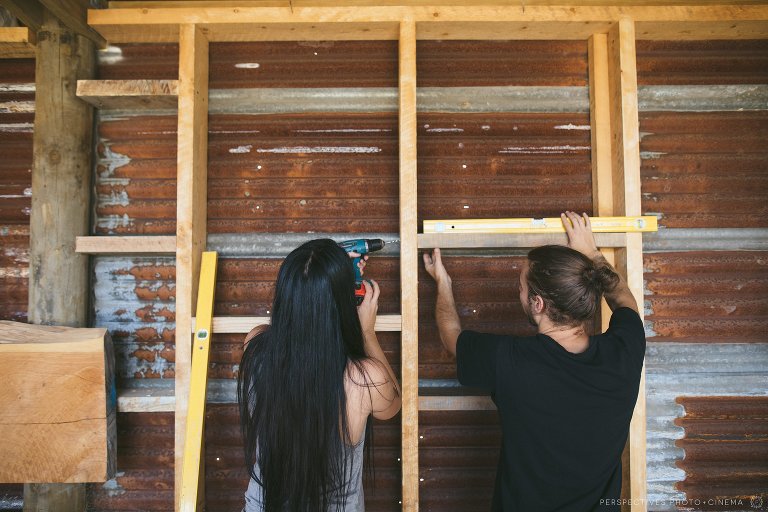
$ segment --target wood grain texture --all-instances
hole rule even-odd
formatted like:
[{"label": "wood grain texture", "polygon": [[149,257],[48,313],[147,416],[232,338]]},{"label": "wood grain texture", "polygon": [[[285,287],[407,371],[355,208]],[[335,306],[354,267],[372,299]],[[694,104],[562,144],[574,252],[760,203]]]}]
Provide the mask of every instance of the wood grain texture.
[{"label": "wood grain texture", "polygon": [[175,109],[178,105],[178,80],[77,80],[77,96],[100,109],[127,109],[131,110],[152,109]]},{"label": "wood grain texture", "polygon": [[36,326],[5,321],[0,323],[0,369],[5,379],[0,391],[0,455],[5,462],[0,467],[0,481],[21,483],[28,482],[51,483],[104,482],[114,475],[116,456],[116,412],[114,398],[114,371],[112,342],[105,328],[90,329]]},{"label": "wood grain texture", "polygon": [[182,25],[181,30],[179,56],[178,141],[177,163],[176,296],[175,423],[175,501],[178,507],[190,380],[193,306],[196,302],[201,259],[206,243],[207,146],[208,118],[208,42],[200,28],[194,25]]},{"label": "wood grain texture", "polygon": [[175,254],[176,250],[176,236],[80,236],[76,240],[75,250],[77,253],[90,254]]},{"label": "wood grain texture", "polygon": [[402,406],[402,510],[407,511],[417,511],[419,506],[418,447],[418,261],[417,224],[417,144],[416,113],[416,29],[413,21],[403,21],[400,26],[399,53],[399,137],[400,201],[399,205],[401,254],[400,265],[402,331],[401,368]]},{"label": "wood grain texture", "polygon": [[768,7],[761,5],[620,6],[614,5],[479,5],[472,3],[465,5],[436,6],[420,5],[375,6],[304,5],[294,3],[289,5],[202,7],[115,8],[89,11],[88,23],[112,42],[171,42],[179,39],[179,24],[205,23],[210,41],[234,41],[265,40],[264,31],[272,32],[267,38],[300,40],[337,39],[379,40],[397,38],[396,24],[405,18],[416,23],[417,39],[586,39],[594,33],[605,32],[622,17],[630,17],[638,23],[638,34],[645,39],[751,39],[768,37]]},{"label": "wood grain texture", "polygon": [[[613,26],[608,34],[608,76],[611,122],[613,211],[614,215],[628,215],[639,214],[641,205],[638,104],[637,99],[637,79],[635,37],[635,24],[631,19],[623,18]],[[629,461],[631,510],[635,512],[647,510],[646,495],[646,432],[645,373],[643,369],[638,396],[630,426],[629,445]],[[615,251],[616,269],[625,276],[628,284],[639,305],[644,304],[643,275],[642,234],[638,233],[627,233],[627,247]],[[639,314],[643,318],[643,308]]]},{"label": "wood grain texture", "polygon": [[0,58],[35,58],[35,45],[36,41],[35,34],[28,27],[0,27]]}]

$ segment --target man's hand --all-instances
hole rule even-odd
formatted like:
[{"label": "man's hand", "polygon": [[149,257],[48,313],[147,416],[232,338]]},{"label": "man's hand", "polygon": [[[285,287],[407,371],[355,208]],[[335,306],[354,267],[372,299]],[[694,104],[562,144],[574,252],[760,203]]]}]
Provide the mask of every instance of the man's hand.
[{"label": "man's hand", "polygon": [[596,245],[592,231],[591,222],[587,214],[583,212],[582,216],[570,211],[561,213],[561,219],[568,237],[568,247],[578,251],[591,259],[597,257],[600,253]]},{"label": "man's hand", "polygon": [[435,280],[438,285],[443,284],[451,285],[452,281],[450,276],[447,272],[442,262],[440,250],[439,248],[435,248],[431,255],[427,253],[423,253],[423,259],[426,271]]}]

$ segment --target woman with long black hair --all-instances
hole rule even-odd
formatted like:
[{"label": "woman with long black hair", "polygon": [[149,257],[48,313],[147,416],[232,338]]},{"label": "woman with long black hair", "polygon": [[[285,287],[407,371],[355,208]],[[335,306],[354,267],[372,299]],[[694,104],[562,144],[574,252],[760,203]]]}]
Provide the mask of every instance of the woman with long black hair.
[{"label": "woman with long black hair", "polygon": [[245,497],[245,511],[290,512],[363,511],[362,462],[366,441],[370,451],[371,417],[388,420],[399,411],[401,403],[399,384],[377,340],[374,327],[378,306],[379,286],[371,280],[363,302],[357,307],[354,292],[354,272],[347,253],[330,239],[306,242],[288,255],[279,269],[269,328],[252,330],[241,362],[238,380],[238,397],[246,460],[251,478]]}]

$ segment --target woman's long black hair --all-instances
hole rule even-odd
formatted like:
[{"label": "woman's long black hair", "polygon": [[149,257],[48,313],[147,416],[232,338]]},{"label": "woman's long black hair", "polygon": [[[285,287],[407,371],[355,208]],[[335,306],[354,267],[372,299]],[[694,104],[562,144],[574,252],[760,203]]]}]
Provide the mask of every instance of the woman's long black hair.
[{"label": "woman's long black hair", "polygon": [[[332,239],[311,240],[291,252],[281,265],[277,280],[270,327],[249,341],[242,358],[238,380],[238,397],[246,461],[250,474],[263,488],[264,507],[266,511],[314,512],[327,510],[332,495],[344,496],[351,466],[345,446],[352,443],[348,422],[344,378],[349,360],[360,371],[355,374],[366,377],[361,362],[366,358],[364,340],[354,297],[354,272],[348,255]],[[259,464],[260,478],[255,473],[253,463]],[[365,435],[370,440],[370,416]]]}]

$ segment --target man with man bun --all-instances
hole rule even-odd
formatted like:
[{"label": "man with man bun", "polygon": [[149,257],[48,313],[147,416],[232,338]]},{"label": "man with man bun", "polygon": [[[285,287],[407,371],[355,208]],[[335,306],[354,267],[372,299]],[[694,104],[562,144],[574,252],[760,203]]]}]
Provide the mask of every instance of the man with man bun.
[{"label": "man with man bun", "polygon": [[[497,335],[462,330],[453,295],[451,278],[443,265],[439,248],[424,256],[425,269],[437,283],[436,319],[443,346],[457,357],[457,376],[462,385],[487,389],[498,409],[502,431],[502,444],[491,511],[513,512],[619,510],[621,486],[621,458],[638,392],[646,345],[643,323],[639,316],[637,303],[626,283],[597,250],[588,215],[565,212],[561,216],[568,238],[568,246],[543,246],[531,250],[519,276],[521,306],[538,333],[534,336]],[[613,312],[607,332],[589,336],[588,326],[592,324],[603,296]]]}]

